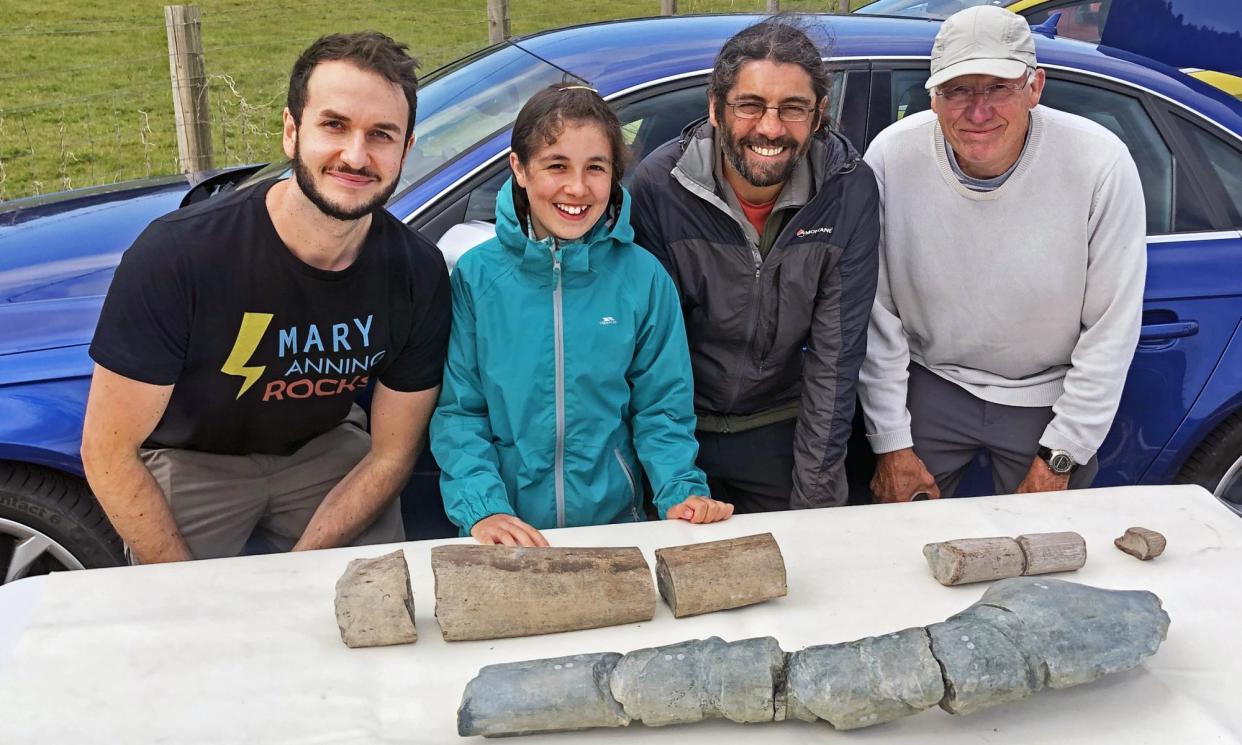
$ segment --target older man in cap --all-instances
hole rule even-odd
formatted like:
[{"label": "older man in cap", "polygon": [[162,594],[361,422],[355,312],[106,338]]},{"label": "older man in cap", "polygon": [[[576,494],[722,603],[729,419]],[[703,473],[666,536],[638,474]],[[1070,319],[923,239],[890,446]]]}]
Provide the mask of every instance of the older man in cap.
[{"label": "older man in cap", "polygon": [[879,282],[859,384],[869,441],[878,458],[872,491],[879,502],[953,496],[975,453],[989,451],[996,493],[1048,491],[1089,486],[1097,470],[1096,453],[1112,424],[1139,332],[1145,264],[1145,205],[1136,166],[1120,139],[1087,119],[1039,106],[1045,83],[1028,26],[1019,16],[991,5],[957,12],[944,23],[934,42],[928,87],[933,110],[908,116],[879,134],[865,155],[880,184],[882,215]]}]

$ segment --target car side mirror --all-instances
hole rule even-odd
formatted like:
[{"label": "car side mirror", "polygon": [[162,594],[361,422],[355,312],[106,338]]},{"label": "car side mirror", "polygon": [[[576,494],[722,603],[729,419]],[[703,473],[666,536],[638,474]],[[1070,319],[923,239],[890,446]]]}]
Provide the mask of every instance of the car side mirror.
[{"label": "car side mirror", "polygon": [[495,227],[492,223],[481,221],[470,221],[450,227],[437,242],[437,246],[442,252],[450,273],[453,271],[458,260],[471,249],[495,236]]}]

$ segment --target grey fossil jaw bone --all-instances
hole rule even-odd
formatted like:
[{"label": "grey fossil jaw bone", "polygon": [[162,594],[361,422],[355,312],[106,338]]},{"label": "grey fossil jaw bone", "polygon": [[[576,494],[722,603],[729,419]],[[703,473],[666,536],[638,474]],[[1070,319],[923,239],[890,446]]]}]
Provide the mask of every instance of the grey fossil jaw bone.
[{"label": "grey fossil jaw bone", "polygon": [[854,729],[890,721],[937,705],[952,714],[966,714],[1027,697],[1043,688],[1067,688],[1134,667],[1157,650],[1170,624],[1159,598],[1150,592],[1106,590],[1054,579],[1023,577],[998,581],[972,606],[940,623],[845,643],[809,647],[788,655],[771,636],[727,643],[716,637],[620,654],[602,653],[485,666],[467,686],[458,713],[458,734],[494,737],[623,726],[639,721],[649,726],[690,723],[716,717],[749,724],[794,719],[825,722],[838,729]]}]

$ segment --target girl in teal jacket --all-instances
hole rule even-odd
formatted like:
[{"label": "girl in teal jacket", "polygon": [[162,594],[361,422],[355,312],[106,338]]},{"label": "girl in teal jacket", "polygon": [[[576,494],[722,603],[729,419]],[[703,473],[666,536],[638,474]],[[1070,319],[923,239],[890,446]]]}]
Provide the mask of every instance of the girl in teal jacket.
[{"label": "girl in teal jacket", "polygon": [[448,518],[481,542],[531,546],[547,544],[538,529],[643,520],[643,472],[651,482],[656,510],[663,517],[709,522],[728,518],[733,506],[710,499],[704,475],[694,464],[697,450],[690,361],[678,297],[670,277],[651,254],[632,243],[629,196],[619,184],[627,153],[617,117],[593,90],[573,85],[550,87],[532,97],[515,120],[510,160],[513,176],[498,194],[496,237],[464,254],[452,274],[453,324],[441,396],[431,423],[431,446],[441,469],[441,489]]}]

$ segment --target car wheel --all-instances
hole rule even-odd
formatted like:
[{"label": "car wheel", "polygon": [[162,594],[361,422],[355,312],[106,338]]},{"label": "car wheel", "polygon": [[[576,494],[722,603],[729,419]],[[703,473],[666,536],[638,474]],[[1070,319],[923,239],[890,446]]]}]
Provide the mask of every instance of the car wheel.
[{"label": "car wheel", "polygon": [[1210,491],[1225,504],[1237,513],[1242,516],[1242,413],[1235,413],[1205,439],[1189,458],[1179,474],[1178,481],[1182,483],[1194,483],[1202,486]]},{"label": "car wheel", "polygon": [[0,585],[28,576],[45,574],[60,570],[117,566],[124,563],[123,544],[83,481],[47,468],[17,463],[0,463]]}]

